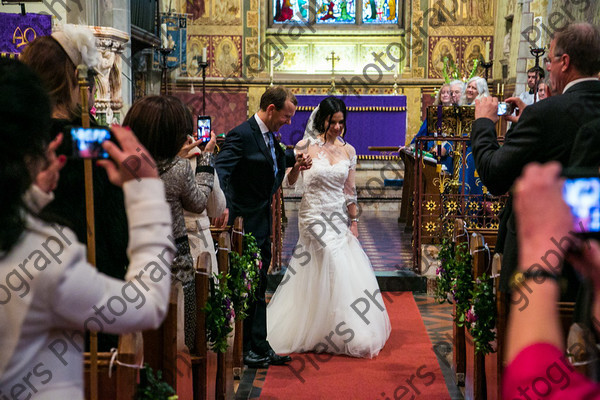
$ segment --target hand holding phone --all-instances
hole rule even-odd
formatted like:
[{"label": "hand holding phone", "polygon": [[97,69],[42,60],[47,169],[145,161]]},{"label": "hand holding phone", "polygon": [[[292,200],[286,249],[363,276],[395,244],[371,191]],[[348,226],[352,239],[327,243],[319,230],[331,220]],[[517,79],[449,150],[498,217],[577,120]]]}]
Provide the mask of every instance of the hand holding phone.
[{"label": "hand holding phone", "polygon": [[197,123],[197,139],[201,141],[201,143],[206,143],[210,141],[211,137],[211,116],[198,116]]}]

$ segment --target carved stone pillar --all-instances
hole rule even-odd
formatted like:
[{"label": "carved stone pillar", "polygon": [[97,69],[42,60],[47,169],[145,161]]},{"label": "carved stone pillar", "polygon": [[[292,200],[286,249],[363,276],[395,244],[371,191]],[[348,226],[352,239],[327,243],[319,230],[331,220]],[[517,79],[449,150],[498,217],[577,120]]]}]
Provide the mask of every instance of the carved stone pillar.
[{"label": "carved stone pillar", "polygon": [[96,26],[91,28],[96,38],[97,45],[101,56],[96,83],[97,87],[95,105],[97,117],[100,123],[105,124],[110,124],[114,122],[120,122],[120,111],[123,106],[121,65],[122,67],[122,55],[129,40],[129,35],[122,31],[109,27],[102,27]]}]

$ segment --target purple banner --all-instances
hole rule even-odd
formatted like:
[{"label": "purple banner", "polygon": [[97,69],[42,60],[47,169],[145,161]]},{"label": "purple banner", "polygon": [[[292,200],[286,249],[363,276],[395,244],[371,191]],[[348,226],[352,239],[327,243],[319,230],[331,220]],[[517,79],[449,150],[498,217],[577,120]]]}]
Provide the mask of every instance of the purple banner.
[{"label": "purple banner", "polygon": [[[406,128],[406,97],[402,95],[386,95],[376,96],[363,95],[359,96],[339,96],[345,103],[347,107],[346,135],[345,139],[355,147],[358,155],[376,155],[368,150],[368,146],[400,146],[405,144]],[[297,95],[298,107],[295,115],[292,119],[292,123],[281,128],[282,142],[294,145],[302,139],[308,119],[313,109],[327,96],[319,95]]]},{"label": "purple banner", "polygon": [[52,32],[51,15],[33,14],[29,13],[25,15],[18,14],[0,13],[0,52],[3,56],[8,57],[21,53],[28,43],[32,41],[39,36],[49,36]]}]

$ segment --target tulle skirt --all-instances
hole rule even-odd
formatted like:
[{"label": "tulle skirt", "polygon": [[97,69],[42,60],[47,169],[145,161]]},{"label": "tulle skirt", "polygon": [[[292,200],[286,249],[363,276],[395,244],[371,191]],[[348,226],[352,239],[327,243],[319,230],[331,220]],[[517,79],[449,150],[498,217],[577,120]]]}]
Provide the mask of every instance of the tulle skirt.
[{"label": "tulle skirt", "polygon": [[345,226],[327,230],[327,235],[309,235],[300,223],[301,236],[282,281],[267,307],[268,340],[276,353],[321,352],[371,358],[377,355],[389,337],[391,329],[390,321],[370,262],[359,242]]}]

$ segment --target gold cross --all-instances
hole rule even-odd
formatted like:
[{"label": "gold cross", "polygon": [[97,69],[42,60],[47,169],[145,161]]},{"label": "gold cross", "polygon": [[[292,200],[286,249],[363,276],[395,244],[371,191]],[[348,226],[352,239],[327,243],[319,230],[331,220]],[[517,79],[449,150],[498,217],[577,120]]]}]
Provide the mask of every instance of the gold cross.
[{"label": "gold cross", "polygon": [[340,58],[335,56],[335,52],[333,50],[331,53],[331,57],[327,57],[326,59],[327,61],[331,61],[332,65],[332,75],[334,75],[335,71],[335,62],[340,60]]}]

